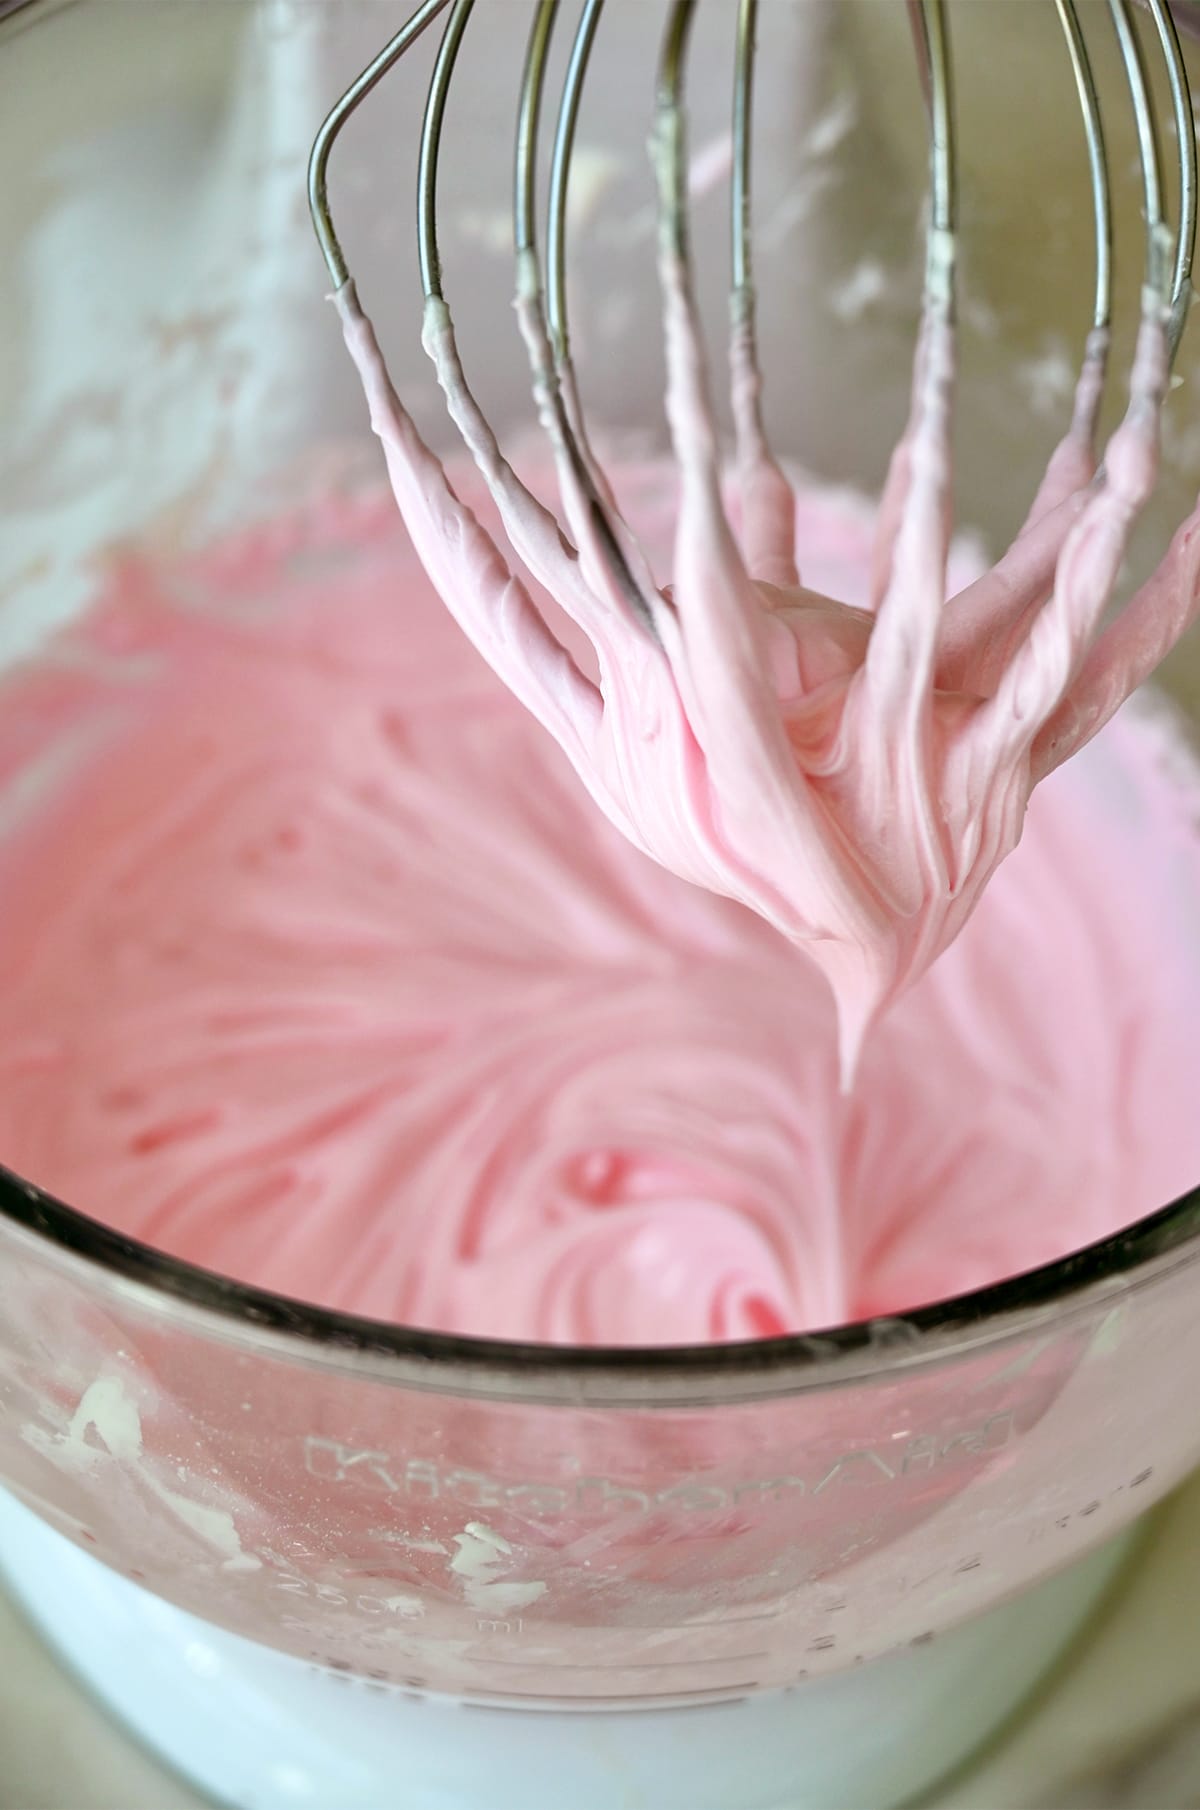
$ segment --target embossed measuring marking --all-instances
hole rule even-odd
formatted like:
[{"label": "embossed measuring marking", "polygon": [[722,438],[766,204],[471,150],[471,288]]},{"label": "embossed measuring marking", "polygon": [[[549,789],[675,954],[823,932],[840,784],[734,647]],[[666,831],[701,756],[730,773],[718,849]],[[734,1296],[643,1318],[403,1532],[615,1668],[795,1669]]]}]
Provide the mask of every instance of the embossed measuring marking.
[{"label": "embossed measuring marking", "polygon": [[586,1662],[563,1662],[555,1658],[509,1658],[488,1654],[487,1665],[514,1669],[536,1669],[551,1663],[555,1672],[616,1673],[641,1671],[654,1672],[678,1669],[697,1669],[736,1664],[749,1664],[770,1658],[768,1651],[688,1659],[663,1658],[655,1661],[632,1662],[621,1660]]},{"label": "embossed measuring marking", "polygon": [[[757,1680],[733,1680],[724,1686],[681,1690],[677,1688],[654,1697],[656,1708],[684,1707],[703,1704],[713,1707],[735,1707],[739,1699],[759,1689]],[[583,1711],[590,1709],[611,1711],[625,1706],[640,1707],[644,1699],[640,1697],[618,1696],[589,1693],[544,1695],[539,1689],[535,1700],[543,1708]],[[473,1685],[464,1695],[472,1708],[503,1714],[518,1694],[524,1701],[524,1693],[489,1692]]]},{"label": "embossed measuring marking", "polygon": [[1117,1484],[1097,1497],[1092,1497],[1076,1508],[1038,1517],[1025,1527],[1025,1543],[1029,1545],[1038,1544],[1053,1533],[1065,1531],[1073,1522],[1090,1517],[1111,1504],[1121,1495],[1140,1488],[1153,1477],[1153,1466],[1138,1472],[1125,1483]]},{"label": "embossed measuring marking", "polygon": [[745,1615],[734,1612],[719,1615],[710,1620],[675,1621],[665,1624],[640,1621],[595,1628],[596,1633],[614,1633],[626,1636],[650,1633],[692,1634],[782,1619],[786,1613],[785,1608],[777,1608],[764,1612]]}]

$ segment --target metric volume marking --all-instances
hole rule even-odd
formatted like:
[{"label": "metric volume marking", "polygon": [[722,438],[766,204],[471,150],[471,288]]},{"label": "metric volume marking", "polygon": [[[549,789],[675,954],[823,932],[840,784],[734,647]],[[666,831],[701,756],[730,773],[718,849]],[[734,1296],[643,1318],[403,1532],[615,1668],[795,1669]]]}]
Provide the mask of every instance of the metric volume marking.
[{"label": "metric volume marking", "polygon": [[556,1672],[620,1672],[636,1670],[656,1671],[681,1667],[692,1668],[719,1666],[741,1663],[750,1664],[770,1657],[766,1651],[692,1659],[675,1659],[665,1658],[650,1662],[563,1662],[541,1658],[510,1658],[489,1655],[486,1664],[523,1669],[539,1668],[551,1662]]}]

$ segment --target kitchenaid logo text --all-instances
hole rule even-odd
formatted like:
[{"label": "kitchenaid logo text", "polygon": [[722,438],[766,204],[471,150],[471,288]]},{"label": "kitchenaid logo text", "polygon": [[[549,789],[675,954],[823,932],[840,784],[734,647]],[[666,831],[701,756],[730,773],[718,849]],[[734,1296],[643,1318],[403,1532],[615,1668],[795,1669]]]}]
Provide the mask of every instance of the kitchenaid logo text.
[{"label": "kitchenaid logo text", "polygon": [[1016,1432],[1012,1412],[1005,1412],[952,1435],[910,1435],[886,1449],[864,1448],[847,1451],[811,1470],[751,1479],[728,1485],[686,1477],[652,1491],[604,1477],[580,1475],[565,1483],[507,1480],[419,1457],[399,1458],[378,1450],[359,1450],[333,1438],[311,1435],[304,1442],[306,1470],[322,1481],[417,1501],[446,1500],[473,1510],[504,1508],[532,1517],[631,1515],[663,1509],[678,1513],[709,1513],[800,1496],[819,1497],[838,1488],[894,1487],[908,1480],[916,1484],[930,1473],[998,1452],[1010,1443]]}]

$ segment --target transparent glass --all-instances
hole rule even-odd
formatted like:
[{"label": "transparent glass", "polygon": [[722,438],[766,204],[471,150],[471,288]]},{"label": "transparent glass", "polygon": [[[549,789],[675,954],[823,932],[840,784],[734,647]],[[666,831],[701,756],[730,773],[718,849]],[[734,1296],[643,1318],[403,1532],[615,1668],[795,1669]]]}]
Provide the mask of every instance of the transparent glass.
[{"label": "transparent glass", "polygon": [[[1097,1549],[1173,1486],[1200,1458],[1200,1191],[1053,1267],[903,1317],[752,1345],[676,1350],[568,1350],[452,1338],[338,1315],[243,1287],[154,1253],[9,1175],[0,1175],[0,1482],[61,1534],[168,1602],[283,1653],[393,1685],[515,1705],[683,1704],[802,1684],[920,1644]],[[12,659],[87,600],[89,557],[122,536],[180,545],[260,514],[321,474],[340,483],[376,461],[305,213],[302,167],[323,110],[401,18],[405,6],[33,0],[0,23],[0,238],[0,648]],[[770,422],[781,449],[824,477],[875,486],[904,413],[919,277],[925,136],[901,6],[888,0],[767,6],[758,98],[758,228]],[[965,227],[960,518],[996,541],[1015,528],[1059,424],[1089,311],[1091,255],[1083,143],[1052,8],[956,8]],[[659,9],[619,0],[601,37],[582,129],[571,304],[586,401],[609,435],[663,442],[650,183],[631,73],[648,108]],[[531,409],[510,313],[503,216],[526,8],[481,8],[451,105],[444,192],[446,289],[481,398],[501,426],[527,428]],[[447,432],[420,342],[411,195],[424,46],[356,118],[336,156],[331,190],[349,257],[403,393],[436,444]],[[1144,561],[1191,505],[1200,471],[1200,428],[1176,399],[1167,428],[1168,473],[1138,541]],[[698,152],[725,128],[730,82],[726,9],[701,9],[691,81]],[[1114,117],[1124,337],[1141,267],[1128,129]],[[719,332],[726,230],[718,194],[696,194],[699,267]],[[1172,661],[1165,680],[1185,704],[1200,697],[1195,648]],[[1200,367],[1200,327],[1179,362],[1185,398]]]}]

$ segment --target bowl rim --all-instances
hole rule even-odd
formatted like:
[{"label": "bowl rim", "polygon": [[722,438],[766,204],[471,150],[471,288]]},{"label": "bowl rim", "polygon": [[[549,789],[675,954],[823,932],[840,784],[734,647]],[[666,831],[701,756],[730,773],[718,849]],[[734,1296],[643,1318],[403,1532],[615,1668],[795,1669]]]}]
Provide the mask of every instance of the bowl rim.
[{"label": "bowl rim", "polygon": [[1134,1292],[1200,1262],[1200,1186],[1116,1233],[1018,1275],[892,1316],[876,1316],[800,1333],[718,1344],[579,1346],[448,1333],[346,1313],[234,1280],[120,1234],[0,1166],[0,1253],[13,1238],[81,1283],[133,1298],[144,1312],[187,1323],[202,1335],[322,1369],[428,1391],[525,1402],[652,1409],[787,1397],[952,1361],[1051,1324],[1057,1329],[1082,1314],[1101,1318]]}]

